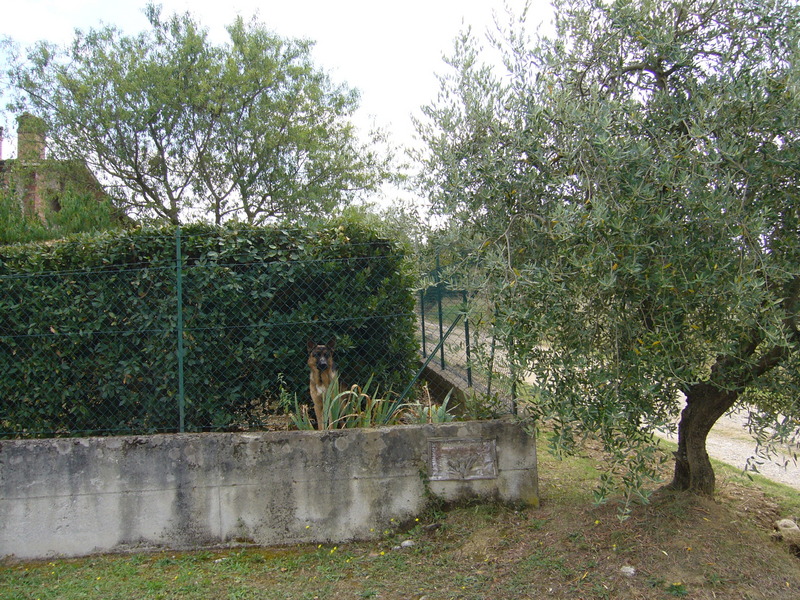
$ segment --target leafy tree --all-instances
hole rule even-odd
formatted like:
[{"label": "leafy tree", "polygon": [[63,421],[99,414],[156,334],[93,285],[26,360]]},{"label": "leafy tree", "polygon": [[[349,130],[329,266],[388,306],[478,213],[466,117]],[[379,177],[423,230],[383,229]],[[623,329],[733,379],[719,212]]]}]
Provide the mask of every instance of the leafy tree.
[{"label": "leafy tree", "polygon": [[[280,40],[254,21],[246,25],[240,17],[228,29],[231,41],[220,77],[221,89],[235,92],[225,99],[211,142],[210,152],[203,154],[200,161],[200,178],[203,191],[210,199],[218,222],[231,213],[252,223],[275,217],[295,220],[329,214],[335,207],[345,204],[360,192],[375,189],[389,175],[384,161],[375,151],[361,146],[349,118],[358,106],[358,92],[343,86],[334,86],[326,75],[314,67],[310,59],[311,43],[307,41]],[[382,141],[378,133],[372,133],[373,146]]]},{"label": "leafy tree", "polygon": [[532,410],[552,422],[556,447],[570,448],[581,431],[598,432],[611,456],[603,484],[621,483],[632,494],[641,493],[643,477],[653,474],[653,432],[680,417],[672,488],[712,494],[716,479],[705,448],[708,431],[724,413],[739,406],[751,408],[750,428],[762,443],[797,435],[800,406],[798,391],[800,276],[799,200],[800,119],[798,47],[800,16],[796,3],[740,0],[638,0],[632,1],[556,0],[555,36],[529,36],[521,19],[493,41],[502,50],[507,74],[481,64],[479,44],[470,33],[459,39],[438,101],[426,107],[418,129],[427,143],[421,182],[439,211],[471,230],[482,274],[499,303],[497,326],[508,331],[509,353],[521,358],[532,383]]},{"label": "leafy tree", "polygon": [[188,13],[162,18],[160,9],[150,4],[146,10],[151,29],[131,37],[110,26],[77,33],[72,46],[64,51],[42,41],[29,52],[27,62],[17,62],[11,73],[19,104],[48,120],[52,156],[84,159],[109,184],[117,187],[133,214],[175,223],[200,214],[218,223],[231,218],[256,223],[275,217],[295,217],[309,212],[324,213],[365,191],[376,189],[387,176],[386,160],[359,142],[350,120],[359,100],[356,91],[335,84],[310,61],[311,42],[281,39],[257,22],[235,21],[228,29],[230,44],[213,45],[204,29]]}]

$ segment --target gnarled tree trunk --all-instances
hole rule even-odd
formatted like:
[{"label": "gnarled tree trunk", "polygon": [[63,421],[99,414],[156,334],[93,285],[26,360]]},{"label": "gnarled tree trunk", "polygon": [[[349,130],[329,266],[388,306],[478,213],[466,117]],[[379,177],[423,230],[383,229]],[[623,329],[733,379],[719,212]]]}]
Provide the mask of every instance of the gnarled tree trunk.
[{"label": "gnarled tree trunk", "polygon": [[[676,462],[673,480],[669,487],[678,490],[687,490],[710,495],[715,491],[715,475],[706,450],[707,436],[716,421],[730,409],[748,385],[781,363],[790,351],[787,345],[776,345],[754,358],[763,340],[763,332],[756,328],[749,337],[743,338],[736,352],[719,356],[711,369],[711,375],[707,381],[694,384],[686,390],[686,406],[682,412],[678,428],[678,449],[675,455]],[[784,302],[793,309],[783,323],[793,332],[793,337],[798,338],[798,330],[795,324],[796,307],[800,290],[800,279],[791,281],[792,294]]]},{"label": "gnarled tree trunk", "polygon": [[673,480],[670,485],[672,489],[691,491],[709,495],[713,494],[715,487],[715,474],[705,447],[708,434],[718,419],[733,406],[739,394],[738,392],[722,390],[707,383],[700,383],[692,386],[686,391],[686,406],[682,412],[678,427],[678,449],[675,453],[676,462]]}]

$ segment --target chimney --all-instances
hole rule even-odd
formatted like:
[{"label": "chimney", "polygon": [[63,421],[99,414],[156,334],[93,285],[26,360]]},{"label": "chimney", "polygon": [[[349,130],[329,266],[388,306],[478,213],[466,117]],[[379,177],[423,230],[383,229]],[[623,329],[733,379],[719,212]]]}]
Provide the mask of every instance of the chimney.
[{"label": "chimney", "polygon": [[28,113],[25,113],[17,118],[18,126],[18,135],[17,139],[18,149],[18,160],[26,162],[37,162],[45,159],[45,146],[46,124],[44,120]]}]

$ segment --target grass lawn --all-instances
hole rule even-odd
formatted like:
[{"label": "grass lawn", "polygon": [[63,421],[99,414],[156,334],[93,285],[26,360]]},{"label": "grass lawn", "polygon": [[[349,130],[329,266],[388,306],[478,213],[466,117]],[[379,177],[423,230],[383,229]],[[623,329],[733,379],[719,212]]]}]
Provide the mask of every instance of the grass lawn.
[{"label": "grass lawn", "polygon": [[648,505],[635,508],[631,518],[621,522],[615,501],[597,507],[591,501],[598,461],[591,451],[562,462],[551,458],[540,446],[541,508],[518,510],[507,506],[477,505],[431,510],[407,529],[388,522],[381,542],[277,548],[255,548],[101,556],[82,559],[0,564],[0,600],[45,599],[319,599],[521,599],[525,598],[659,600],[675,598],[704,599],[796,599],[800,598],[800,559],[769,536],[774,520],[784,517],[800,517],[800,494],[783,486],[740,478],[734,471],[717,464],[719,494],[713,499],[656,491]]}]

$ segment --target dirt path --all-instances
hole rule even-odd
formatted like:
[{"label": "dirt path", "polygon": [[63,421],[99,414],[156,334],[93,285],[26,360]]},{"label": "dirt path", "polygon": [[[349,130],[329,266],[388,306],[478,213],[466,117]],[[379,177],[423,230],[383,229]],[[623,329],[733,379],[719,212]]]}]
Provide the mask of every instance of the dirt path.
[{"label": "dirt path", "polygon": [[[755,455],[755,441],[749,434],[746,428],[746,410],[735,414],[722,417],[715,425],[707,439],[707,451],[712,458],[719,460],[740,469],[744,469],[749,458]],[[787,447],[781,448],[778,456],[773,456],[771,461],[759,464],[758,469],[760,474],[770,479],[800,490],[800,462],[795,463],[792,457],[796,453],[800,459],[800,448],[795,447],[791,448]],[[677,436],[668,434],[663,437],[672,441],[677,441]]]}]

